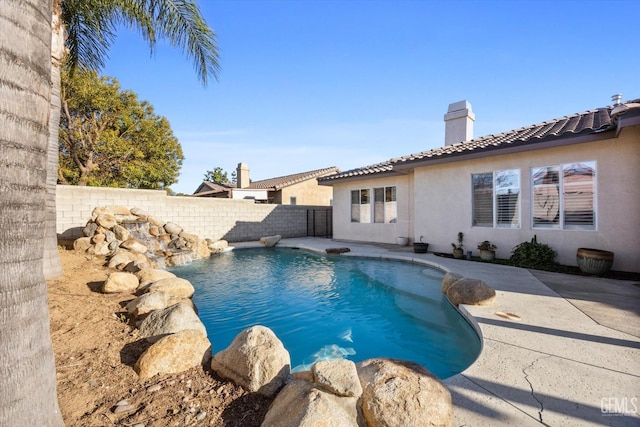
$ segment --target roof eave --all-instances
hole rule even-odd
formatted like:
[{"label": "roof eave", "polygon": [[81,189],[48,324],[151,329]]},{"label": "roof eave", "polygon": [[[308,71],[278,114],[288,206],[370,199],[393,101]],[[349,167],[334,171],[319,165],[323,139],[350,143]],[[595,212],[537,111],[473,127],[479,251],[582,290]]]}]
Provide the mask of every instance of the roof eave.
[{"label": "roof eave", "polygon": [[383,178],[391,176],[402,176],[407,174],[400,171],[395,171],[391,171],[377,172],[365,174],[349,176],[345,177],[337,178],[329,180],[318,181],[319,185],[331,186],[335,183],[342,183],[347,182],[367,180],[368,179]]},{"label": "roof eave", "polygon": [[597,141],[611,138],[618,135],[612,135],[615,129],[611,128],[603,131],[599,131],[572,135],[549,139],[543,139],[535,142],[529,141],[520,141],[511,143],[507,146],[502,146],[479,148],[472,151],[468,151],[431,158],[425,158],[413,160],[396,160],[393,164],[394,169],[399,171],[422,166],[463,161],[500,155],[517,153],[576,144]]},{"label": "roof eave", "polygon": [[618,118],[618,126],[616,132],[616,136],[618,136],[621,130],[626,127],[635,126],[640,125],[640,108],[635,110],[627,113],[623,115]]}]

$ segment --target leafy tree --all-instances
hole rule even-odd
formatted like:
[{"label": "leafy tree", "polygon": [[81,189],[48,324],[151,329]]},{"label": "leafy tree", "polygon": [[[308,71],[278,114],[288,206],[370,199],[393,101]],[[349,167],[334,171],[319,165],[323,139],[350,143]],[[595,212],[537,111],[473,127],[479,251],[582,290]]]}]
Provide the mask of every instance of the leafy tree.
[{"label": "leafy tree", "polygon": [[44,233],[44,258],[43,269],[46,278],[54,278],[63,275],[57,248],[55,195],[58,175],[58,132],[61,103],[60,98],[60,71],[63,63],[68,64],[73,71],[78,68],[98,70],[104,65],[108,50],[115,38],[118,24],[137,30],[148,43],[152,52],[158,40],[162,39],[183,52],[193,63],[196,73],[205,86],[209,76],[216,78],[219,70],[217,44],[215,34],[207,25],[195,0],[53,0],[45,12],[51,13],[51,89],[49,123],[49,142],[47,150],[46,176],[47,190],[45,204],[46,217]]},{"label": "leafy tree", "polygon": [[231,177],[231,182],[235,184],[237,183],[237,174],[235,170],[233,172],[232,170]]},{"label": "leafy tree", "polygon": [[214,171],[209,170],[204,174],[204,179],[209,182],[222,184],[230,182],[228,180],[227,172],[220,167],[215,167]]},{"label": "leafy tree", "polygon": [[152,106],[145,101],[140,102],[134,92],[121,89],[116,79],[108,77],[99,77],[95,71],[78,71],[71,75],[65,71],[62,76],[61,96],[62,100],[59,139],[59,152],[60,156],[59,181],[66,184],[120,187],[154,189],[165,188],[176,182],[183,159],[182,149],[166,118],[155,115]]}]

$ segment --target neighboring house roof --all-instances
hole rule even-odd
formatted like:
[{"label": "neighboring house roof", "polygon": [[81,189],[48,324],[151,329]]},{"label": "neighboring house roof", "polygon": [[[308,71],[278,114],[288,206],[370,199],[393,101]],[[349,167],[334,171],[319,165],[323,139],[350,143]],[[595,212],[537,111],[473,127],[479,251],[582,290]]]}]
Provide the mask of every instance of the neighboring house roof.
[{"label": "neighboring house roof", "polygon": [[248,188],[257,189],[277,190],[308,180],[330,174],[338,173],[341,171],[336,167],[326,168],[305,172],[257,181],[251,182]]},{"label": "neighboring house roof", "polygon": [[455,144],[396,158],[374,165],[362,167],[318,179],[322,184],[335,180],[359,177],[373,174],[390,173],[415,166],[423,163],[437,161],[454,161],[461,158],[480,157],[504,153],[506,149],[532,149],[544,146],[540,143],[551,142],[581,136],[591,136],[608,131],[615,130],[617,126],[617,118],[631,110],[640,111],[640,98],[626,103],[591,110],[547,121],[494,135],[490,135]]},{"label": "neighboring house roof", "polygon": [[195,196],[206,196],[212,194],[227,192],[236,187],[236,185],[231,183],[225,184],[214,183],[207,181],[203,181],[201,185],[198,188],[193,194]]},{"label": "neighboring house roof", "polygon": [[[339,173],[340,170],[336,166],[310,171],[257,181],[253,181],[246,189],[250,189],[276,191],[289,186],[312,179],[331,174]],[[236,184],[232,183],[221,184],[204,181],[193,194],[196,196],[206,196],[206,195],[230,191],[238,188]]]}]

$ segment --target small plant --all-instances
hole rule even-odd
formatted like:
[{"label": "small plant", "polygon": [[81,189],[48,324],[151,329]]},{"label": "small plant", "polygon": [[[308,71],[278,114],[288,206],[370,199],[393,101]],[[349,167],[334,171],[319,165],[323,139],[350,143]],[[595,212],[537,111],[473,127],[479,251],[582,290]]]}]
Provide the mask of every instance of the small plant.
[{"label": "small plant", "polygon": [[491,243],[490,241],[486,240],[478,244],[477,249],[481,250],[485,250],[494,251],[497,249],[497,246]]},{"label": "small plant", "polygon": [[554,259],[557,254],[549,245],[537,242],[537,237],[534,235],[530,242],[522,242],[513,249],[511,254],[510,261],[514,266],[525,268],[540,269],[544,270],[553,269],[556,265]]},{"label": "small plant", "polygon": [[454,250],[462,250],[463,248],[463,240],[464,236],[463,232],[458,232],[457,237],[457,246],[456,243],[451,243],[452,246]]}]

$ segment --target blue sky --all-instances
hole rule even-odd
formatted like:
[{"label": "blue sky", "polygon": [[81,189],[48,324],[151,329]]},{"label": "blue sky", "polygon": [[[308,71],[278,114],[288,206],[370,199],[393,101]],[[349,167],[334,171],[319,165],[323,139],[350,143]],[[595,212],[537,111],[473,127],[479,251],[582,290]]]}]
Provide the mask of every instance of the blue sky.
[{"label": "blue sky", "polygon": [[137,33],[121,30],[111,50],[103,74],[117,78],[124,89],[130,89],[153,105],[157,114],[167,117],[186,154],[179,181],[170,188],[190,195],[200,184],[206,171],[222,166],[230,175],[240,161],[248,164],[252,181],[334,166],[347,170],[444,145],[444,117],[448,104],[465,99],[471,103],[476,117],[474,137],[492,134],[610,104],[612,94],[622,93],[624,100],[640,97],[640,55],[638,51],[638,25],[640,2],[630,0],[588,1],[548,0],[529,1],[301,0],[202,0],[198,2],[207,22],[217,34],[222,69],[218,80],[203,88],[190,62],[181,52],[160,42],[152,57],[146,44]]}]

